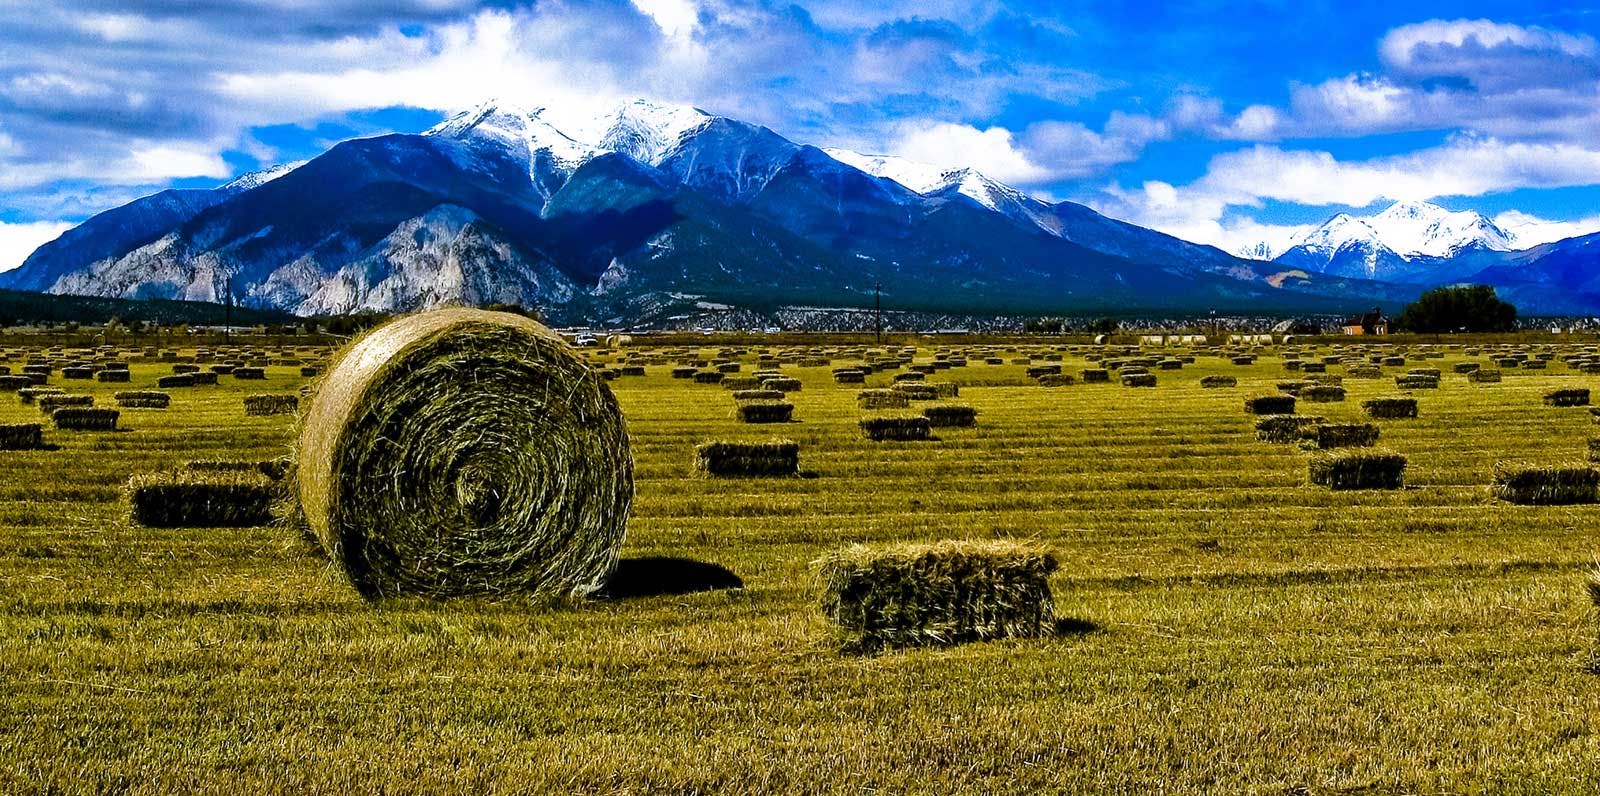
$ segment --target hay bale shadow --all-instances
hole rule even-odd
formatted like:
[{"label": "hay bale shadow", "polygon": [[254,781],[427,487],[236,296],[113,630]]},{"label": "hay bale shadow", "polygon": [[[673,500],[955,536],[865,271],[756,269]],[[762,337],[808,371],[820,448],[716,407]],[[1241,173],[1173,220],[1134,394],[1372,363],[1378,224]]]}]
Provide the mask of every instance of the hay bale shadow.
[{"label": "hay bale shadow", "polygon": [[622,559],[610,579],[596,596],[601,599],[617,600],[743,588],[743,580],[729,569],[717,564],[679,557],[650,556]]},{"label": "hay bale shadow", "polygon": [[1060,617],[1056,621],[1054,630],[1056,636],[1060,637],[1064,636],[1085,635],[1101,630],[1101,626],[1094,622],[1080,618]]}]

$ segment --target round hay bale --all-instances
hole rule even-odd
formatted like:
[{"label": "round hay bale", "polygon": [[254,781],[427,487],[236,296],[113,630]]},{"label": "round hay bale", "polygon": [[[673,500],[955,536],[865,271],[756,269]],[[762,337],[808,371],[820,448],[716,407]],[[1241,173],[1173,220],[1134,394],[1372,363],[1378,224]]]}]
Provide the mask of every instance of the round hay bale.
[{"label": "round hay bale", "polygon": [[379,328],[342,351],[309,401],[297,441],[296,474],[299,499],[311,530],[364,597],[416,594],[435,596],[518,593],[556,599],[588,594],[600,588],[615,567],[633,494],[633,464],[625,422],[613,394],[591,367],[554,332],[522,316],[469,309],[447,309],[402,318]]}]

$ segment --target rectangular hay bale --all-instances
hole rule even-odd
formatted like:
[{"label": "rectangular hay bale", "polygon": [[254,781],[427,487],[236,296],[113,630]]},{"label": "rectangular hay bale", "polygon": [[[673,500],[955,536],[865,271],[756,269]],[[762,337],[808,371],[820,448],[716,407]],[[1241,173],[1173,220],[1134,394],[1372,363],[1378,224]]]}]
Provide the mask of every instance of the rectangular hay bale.
[{"label": "rectangular hay bale", "polygon": [[840,627],[846,647],[863,651],[902,647],[949,644],[1005,638],[1033,638],[1053,635],[1058,623],[1048,579],[1058,563],[1050,553],[1010,541],[944,541],[931,544],[907,544],[884,547],[853,546],[830,553],[817,561],[824,613]]},{"label": "rectangular hay bale", "polygon": [[720,477],[771,477],[792,476],[798,472],[799,444],[786,438],[762,442],[711,441],[696,446],[695,469],[701,474]]},{"label": "rectangular hay bale", "polygon": [[1566,505],[1595,503],[1600,489],[1600,470],[1588,464],[1579,463],[1548,465],[1513,462],[1497,462],[1494,468],[1491,492],[1497,499],[1520,505]]},{"label": "rectangular hay bale", "polygon": [[1338,490],[1371,489],[1399,489],[1403,487],[1407,458],[1396,452],[1370,448],[1347,448],[1317,453],[1309,462],[1310,483]]},{"label": "rectangular hay bale", "polygon": [[140,525],[162,528],[197,527],[252,527],[270,524],[273,520],[272,506],[279,493],[278,485],[262,474],[245,472],[181,470],[132,476],[127,485],[126,492],[133,520]]}]

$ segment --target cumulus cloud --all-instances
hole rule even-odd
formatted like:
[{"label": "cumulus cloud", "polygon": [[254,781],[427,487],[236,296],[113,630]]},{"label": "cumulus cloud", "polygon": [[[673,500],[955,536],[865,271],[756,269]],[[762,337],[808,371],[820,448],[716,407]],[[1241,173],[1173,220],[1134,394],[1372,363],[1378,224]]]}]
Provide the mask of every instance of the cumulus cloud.
[{"label": "cumulus cloud", "polygon": [[11,270],[19,266],[37,247],[54,239],[73,225],[62,222],[34,222],[9,224],[0,221],[0,272]]},{"label": "cumulus cloud", "polygon": [[1491,220],[1501,229],[1510,234],[1519,246],[1528,247],[1600,232],[1600,214],[1587,216],[1569,221],[1549,220],[1516,210],[1499,213]]},{"label": "cumulus cloud", "polygon": [[1264,144],[1215,156],[1200,179],[1181,187],[1153,180],[1134,190],[1113,184],[1095,204],[1109,214],[1184,238],[1236,248],[1239,237],[1252,225],[1240,209],[1261,207],[1267,200],[1311,206],[1365,207],[1378,202],[1476,196],[1522,188],[1553,188],[1600,184],[1600,151],[1573,144],[1508,142],[1488,138],[1460,137],[1441,146],[1406,154],[1343,162],[1326,151],[1290,150]]}]

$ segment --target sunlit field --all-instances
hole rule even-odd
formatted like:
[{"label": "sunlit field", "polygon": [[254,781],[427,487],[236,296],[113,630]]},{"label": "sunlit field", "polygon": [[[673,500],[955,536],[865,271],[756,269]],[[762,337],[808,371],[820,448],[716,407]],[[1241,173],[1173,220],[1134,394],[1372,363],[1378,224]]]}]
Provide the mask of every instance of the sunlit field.
[{"label": "sunlit field", "polygon": [[[796,350],[778,369],[800,380],[791,424],[741,424],[727,388],[671,376],[688,351],[644,347],[589,354],[604,367],[643,362],[646,374],[613,379],[631,434],[638,486],[624,550],[624,595],[553,608],[516,601],[364,601],[293,527],[153,529],[132,524],[123,488],[130,477],[200,459],[262,460],[291,455],[294,415],[245,416],[243,395],[299,391],[300,365],[271,364],[267,380],[170,389],[170,409],[122,409],[117,432],[44,431],[48,449],[0,453],[0,793],[933,793],[1114,792],[1383,793],[1398,792],[1593,793],[1600,789],[1600,679],[1588,672],[1598,622],[1583,583],[1596,555],[1596,506],[1517,506],[1491,498],[1495,462],[1584,463],[1599,428],[1587,408],[1545,406],[1547,391],[1600,384],[1563,361],[1580,347],[1523,345],[1555,355],[1545,371],[1505,368],[1501,383],[1470,384],[1455,363],[1497,367],[1489,352],[1415,346],[1378,378],[1344,378],[1345,401],[1298,404],[1297,413],[1381,427],[1378,446],[1407,457],[1404,489],[1334,491],[1308,483],[1309,450],[1259,440],[1243,402],[1296,378],[1273,347],[1247,366],[1206,351],[1142,389],[1118,382],[1042,387],[1026,370],[1057,354],[1066,375],[1101,366],[1098,346],[944,346],[924,340],[908,364],[965,354],[968,364],[929,373],[979,411],[976,428],[936,428],[931,442],[870,442],[861,431],[857,390],[888,386],[899,369],[871,373],[864,384],[836,385],[832,369],[901,354],[900,346]],[[1063,631],[1054,637],[856,654],[844,650],[820,607],[813,562],[844,544],[1001,538],[1045,546],[1062,564],[1050,580]],[[800,443],[800,477],[708,478],[693,469],[696,443],[779,437]],[[130,384],[49,379],[106,407],[118,390],[152,389],[173,363],[134,358]],[[700,568],[644,570],[653,556],[686,559],[729,569],[744,587],[689,591]],[[1361,401],[1405,394],[1418,399],[1419,418],[1370,420]],[[1416,366],[1443,370],[1439,388],[1401,392],[1394,379]],[[0,423],[41,422],[40,410],[2,393]],[[747,378],[776,344],[727,353]],[[1201,388],[1206,375],[1237,376],[1237,387]],[[1326,344],[1297,347],[1307,361],[1336,353]]]}]

